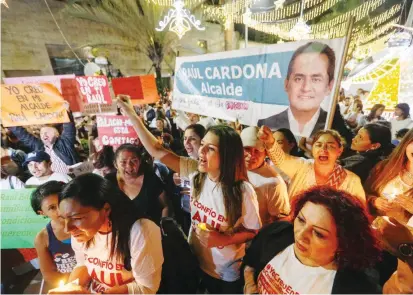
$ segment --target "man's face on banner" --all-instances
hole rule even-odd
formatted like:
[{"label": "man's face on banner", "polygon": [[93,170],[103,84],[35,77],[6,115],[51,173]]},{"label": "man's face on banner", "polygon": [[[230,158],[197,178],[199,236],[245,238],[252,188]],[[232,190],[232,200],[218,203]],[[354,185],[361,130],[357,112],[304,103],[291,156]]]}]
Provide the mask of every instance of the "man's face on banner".
[{"label": "man's face on banner", "polygon": [[330,83],[327,71],[329,63],[328,58],[325,54],[313,53],[304,53],[297,56],[293,65],[291,74],[289,78],[285,80],[284,86],[289,98],[290,106],[291,109],[299,111],[308,111],[317,110],[325,97],[330,95],[334,83],[333,79]]}]

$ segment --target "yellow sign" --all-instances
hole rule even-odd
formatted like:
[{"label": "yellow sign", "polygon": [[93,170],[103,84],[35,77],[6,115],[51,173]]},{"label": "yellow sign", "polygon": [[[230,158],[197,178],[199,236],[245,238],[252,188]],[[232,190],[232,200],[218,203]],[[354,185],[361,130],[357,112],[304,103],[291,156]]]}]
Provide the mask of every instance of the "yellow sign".
[{"label": "yellow sign", "polygon": [[44,124],[69,122],[69,118],[67,112],[64,99],[55,86],[48,84],[15,84],[11,85],[1,85],[2,100],[1,103],[1,111],[2,123],[4,127],[17,126],[39,125]]}]

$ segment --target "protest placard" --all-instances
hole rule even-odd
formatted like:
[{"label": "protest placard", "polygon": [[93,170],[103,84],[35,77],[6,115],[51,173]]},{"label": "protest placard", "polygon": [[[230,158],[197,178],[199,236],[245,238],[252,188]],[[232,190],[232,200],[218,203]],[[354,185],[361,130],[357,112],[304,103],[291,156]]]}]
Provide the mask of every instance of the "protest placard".
[{"label": "protest placard", "polygon": [[22,126],[69,122],[69,118],[67,112],[64,99],[57,89],[52,84],[29,84],[25,85],[19,84],[15,85],[1,85],[2,100],[1,109],[2,124],[6,127],[15,126]]},{"label": "protest placard", "polygon": [[157,90],[155,78],[153,75],[146,75],[144,76],[139,76],[116,78],[112,79],[112,85],[114,92],[115,96],[122,94],[130,96],[133,104],[145,104],[154,103],[159,100],[159,96]]},{"label": "protest placard", "polygon": [[30,205],[30,195],[34,189],[17,189],[13,190],[0,190],[1,207],[1,249],[32,248],[34,248],[34,240],[37,233],[46,226],[49,220],[46,219],[42,216],[36,215]]},{"label": "protest placard", "polygon": [[109,104],[112,102],[110,94],[109,85],[108,81],[106,76],[80,76],[76,78],[80,92],[83,98],[83,102],[91,104],[93,103],[102,104]]},{"label": "protest placard", "polygon": [[48,83],[53,85],[58,89],[60,93],[62,93],[61,80],[64,79],[74,79],[76,75],[72,74],[69,74],[65,75],[43,76],[17,77],[3,78],[5,84],[35,84]]},{"label": "protest placard", "polygon": [[71,111],[74,112],[81,112],[84,110],[84,106],[81,94],[78,85],[77,81],[73,78],[74,79],[67,79],[63,78],[65,79],[61,79],[61,93],[65,100],[69,102]]},{"label": "protest placard", "polygon": [[176,61],[175,78],[172,108],[180,110],[233,121],[238,119],[241,124],[260,126],[265,124],[274,130],[280,128],[290,128],[295,135],[308,137],[316,131],[326,127],[333,104],[334,91],[337,86],[337,78],[346,43],[345,37],[341,39],[302,41],[256,47],[234,51],[184,57],[178,57]]},{"label": "protest placard", "polygon": [[112,145],[115,149],[122,144],[127,143],[136,143],[138,137],[129,118],[125,116],[111,115],[97,115],[96,118],[97,122],[97,126],[100,142],[103,145]]}]

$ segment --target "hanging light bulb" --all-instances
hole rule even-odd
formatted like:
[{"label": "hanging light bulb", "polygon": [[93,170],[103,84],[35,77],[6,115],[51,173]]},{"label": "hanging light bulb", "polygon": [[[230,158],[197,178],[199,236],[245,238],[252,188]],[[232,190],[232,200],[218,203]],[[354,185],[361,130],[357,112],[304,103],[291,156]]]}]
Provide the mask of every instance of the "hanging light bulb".
[{"label": "hanging light bulb", "polygon": [[308,39],[311,32],[311,30],[310,25],[309,27],[301,16],[293,28],[291,29],[290,34],[293,39],[298,40]]},{"label": "hanging light bulb", "polygon": [[304,4],[304,0],[302,0],[301,3],[301,9],[300,16],[297,22],[291,30],[290,35],[293,39],[297,40],[308,39],[310,35],[311,31],[311,27],[307,25],[303,17]]},{"label": "hanging light bulb", "polygon": [[181,0],[176,0],[173,5],[174,9],[169,10],[167,14],[164,19],[159,22],[159,27],[154,29],[158,31],[164,31],[169,25],[169,31],[173,32],[181,39],[185,33],[191,30],[191,26],[201,31],[205,30],[205,27],[201,27],[201,22],[195,18],[195,16],[191,14],[188,10],[184,8],[184,2]]},{"label": "hanging light bulb", "polygon": [[274,1],[275,8],[276,10],[281,9],[284,7],[284,4],[286,0],[278,0]]}]

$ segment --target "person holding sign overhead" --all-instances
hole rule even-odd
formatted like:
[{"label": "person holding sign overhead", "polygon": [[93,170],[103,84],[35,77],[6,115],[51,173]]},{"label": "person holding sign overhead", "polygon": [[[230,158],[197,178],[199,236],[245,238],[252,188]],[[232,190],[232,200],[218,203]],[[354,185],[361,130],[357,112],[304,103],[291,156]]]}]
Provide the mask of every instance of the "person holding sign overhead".
[{"label": "person holding sign overhead", "polygon": [[273,131],[280,128],[289,128],[296,136],[309,137],[313,136],[318,131],[324,129],[327,119],[327,112],[321,108],[321,104],[325,97],[329,96],[332,90],[334,83],[334,75],[336,58],[333,49],[327,45],[319,42],[310,42],[305,45],[298,48],[294,53],[288,67],[287,77],[284,83],[284,87],[289,99],[290,106],[284,111],[280,113],[258,121],[258,126],[269,126]]},{"label": "person holding sign overhead", "polygon": [[66,174],[70,171],[68,167],[79,162],[79,158],[74,145],[76,138],[76,130],[72,114],[69,111],[68,114],[71,122],[63,123],[63,131],[61,135],[54,126],[43,126],[40,130],[40,138],[37,137],[30,133],[24,128],[20,126],[14,127],[9,127],[9,129],[22,143],[33,151],[44,151],[51,156],[52,167],[52,171]]}]

